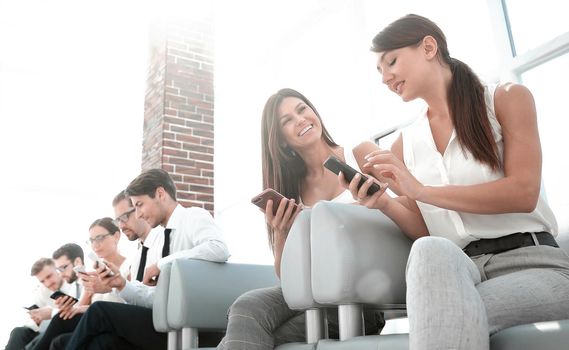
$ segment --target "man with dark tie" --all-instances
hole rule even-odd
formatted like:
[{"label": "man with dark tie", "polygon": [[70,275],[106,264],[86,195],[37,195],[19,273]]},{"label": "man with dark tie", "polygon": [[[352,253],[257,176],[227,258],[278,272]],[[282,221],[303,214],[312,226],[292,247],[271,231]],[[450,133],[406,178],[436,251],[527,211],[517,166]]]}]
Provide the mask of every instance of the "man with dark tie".
[{"label": "man with dark tie", "polygon": [[[218,262],[225,262],[229,256],[221,231],[208,211],[195,207],[184,208],[176,200],[176,188],[172,179],[166,171],[159,169],[152,169],[142,173],[129,184],[125,192],[133,204],[135,217],[145,220],[152,227],[163,227],[163,234],[156,239],[161,249],[161,257],[156,264],[147,267],[143,281],[150,282],[153,278],[158,277],[161,267],[177,259],[193,258]],[[167,349],[167,334],[154,331],[152,316],[152,306],[155,287],[134,280],[128,281],[120,276],[116,267],[109,264],[116,274],[112,277],[100,267],[100,276],[108,286],[116,289],[121,297],[130,304],[98,302],[92,304],[82,318],[66,348],[71,350],[86,349]]]},{"label": "man with dark tie", "polygon": [[129,241],[138,241],[138,248],[136,254],[130,258],[130,280],[134,280],[143,281],[144,272],[146,267],[153,265],[162,257],[162,243],[156,241],[163,233],[164,229],[159,226],[152,229],[145,220],[136,217],[135,213],[135,209],[130,199],[123,189],[115,197],[112,203],[115,215],[114,223],[119,227],[122,233],[126,236]]}]

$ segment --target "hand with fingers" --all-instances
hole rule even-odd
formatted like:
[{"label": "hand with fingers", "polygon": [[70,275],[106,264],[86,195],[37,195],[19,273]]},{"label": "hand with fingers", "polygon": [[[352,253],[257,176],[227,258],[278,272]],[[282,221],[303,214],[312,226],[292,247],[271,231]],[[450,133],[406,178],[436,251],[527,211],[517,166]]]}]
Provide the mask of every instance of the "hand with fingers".
[{"label": "hand with fingers", "polygon": [[150,286],[155,286],[157,283],[159,273],[160,275],[160,270],[156,264],[151,264],[153,265],[148,266],[145,270],[143,278],[143,283]]},{"label": "hand with fingers", "polygon": [[[268,200],[265,212],[266,221],[269,226],[273,228],[275,236],[275,241],[280,240],[284,241],[296,217],[302,209],[301,205],[296,204],[294,199],[282,198],[279,204],[273,203],[273,200]],[[277,209],[275,214],[273,214],[273,205],[278,205]]]},{"label": "hand with fingers", "polygon": [[96,271],[91,272],[83,273],[78,274],[82,281],[85,292],[96,293],[107,293],[112,291],[112,288],[107,285],[108,284],[103,283]]},{"label": "hand with fingers", "polygon": [[99,264],[96,267],[96,271],[101,282],[104,285],[108,288],[117,288],[119,291],[123,289],[126,284],[125,278],[121,275],[117,266],[110,262],[107,261],[103,264]]},{"label": "hand with fingers", "polygon": [[52,308],[47,306],[28,311],[28,313],[33,321],[38,325],[42,322],[41,321],[50,319],[51,317]]},{"label": "hand with fingers", "polygon": [[60,315],[68,315],[73,307],[77,302],[77,300],[69,296],[62,296],[55,300],[55,304],[56,306],[59,310],[60,317],[64,318]]},{"label": "hand with fingers", "polygon": [[[384,194],[389,184],[379,182],[379,181],[370,175],[367,175],[368,178],[360,187],[359,184],[362,177],[358,172],[348,184],[342,172],[338,176],[339,181],[342,186],[350,191],[353,197],[359,204],[371,209],[377,209],[382,210],[390,199],[390,197]],[[370,186],[375,183],[380,186],[380,190],[376,192],[372,195],[368,195],[368,191]]]},{"label": "hand with fingers", "polygon": [[88,305],[74,305],[70,308],[66,309],[59,312],[59,317],[65,320],[72,319],[75,315],[85,313],[88,307]]},{"label": "hand with fingers", "polygon": [[401,196],[406,196],[413,200],[417,200],[425,186],[417,180],[409,171],[403,162],[390,151],[386,150],[378,150],[370,153],[365,156],[366,162],[362,167],[365,172],[378,176],[381,180],[386,182],[395,193]]}]

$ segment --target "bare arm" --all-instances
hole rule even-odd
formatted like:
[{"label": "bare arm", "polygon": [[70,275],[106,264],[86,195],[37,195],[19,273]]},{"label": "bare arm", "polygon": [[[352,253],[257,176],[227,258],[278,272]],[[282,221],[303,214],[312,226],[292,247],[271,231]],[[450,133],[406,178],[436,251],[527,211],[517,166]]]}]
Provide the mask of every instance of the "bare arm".
[{"label": "bare arm", "polygon": [[488,183],[470,186],[455,186],[436,189],[428,186],[418,199],[442,207],[461,211],[485,214],[517,212],[530,212],[534,210],[539,196],[541,177],[541,147],[538,133],[536,111],[533,97],[528,89],[521,85],[509,84],[498,88],[495,97],[495,106],[497,118],[501,125],[504,145],[504,178]]},{"label": "bare arm", "polygon": [[495,98],[495,107],[497,118],[501,125],[504,145],[504,177],[498,180],[476,185],[454,186],[425,186],[417,181],[406,169],[402,169],[396,158],[389,152],[375,152],[367,158],[369,162],[366,167],[372,166],[385,177],[389,178],[388,182],[393,182],[402,193],[412,199],[451,210],[481,214],[490,214],[520,212],[530,212],[534,210],[539,196],[541,177],[541,149],[537,127],[537,121],[534,100],[529,90],[521,85],[511,84],[497,88]]},{"label": "bare arm", "polygon": [[[414,240],[420,237],[428,235],[428,230],[419,209],[414,201],[405,196],[401,196],[393,198],[381,191],[369,197],[366,195],[367,189],[371,183],[369,181],[358,190],[356,185],[359,181],[359,176],[351,181],[348,187],[351,191],[354,198],[358,198],[361,204],[369,208],[374,208],[380,210],[397,224],[407,236]],[[368,154],[379,149],[374,143],[367,141],[355,147],[353,152],[360,168],[367,162],[364,157]],[[379,175],[379,171],[375,173],[367,172],[370,176]],[[343,177],[341,177],[341,184],[344,184]],[[385,189],[386,184],[380,186]]]}]

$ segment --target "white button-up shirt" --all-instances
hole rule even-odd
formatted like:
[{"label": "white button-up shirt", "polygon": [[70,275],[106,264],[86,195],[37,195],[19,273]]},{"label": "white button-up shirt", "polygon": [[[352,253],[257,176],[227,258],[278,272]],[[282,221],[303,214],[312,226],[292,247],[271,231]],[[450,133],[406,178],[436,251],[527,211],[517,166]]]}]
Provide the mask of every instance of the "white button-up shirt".
[{"label": "white button-up shirt", "polygon": [[[170,240],[170,255],[158,260],[157,265],[160,269],[165,264],[172,262],[175,259],[187,259],[189,258],[207,260],[217,262],[225,262],[229,257],[229,252],[224,240],[220,229],[209,212],[202,208],[193,207],[185,208],[178,204],[172,213],[165,228],[171,229]],[[150,287],[145,285],[138,281],[127,281],[125,287],[119,294],[127,303],[151,308],[152,304],[155,287]],[[154,245],[160,249],[156,250],[161,253],[164,240],[164,233],[156,237]]]}]

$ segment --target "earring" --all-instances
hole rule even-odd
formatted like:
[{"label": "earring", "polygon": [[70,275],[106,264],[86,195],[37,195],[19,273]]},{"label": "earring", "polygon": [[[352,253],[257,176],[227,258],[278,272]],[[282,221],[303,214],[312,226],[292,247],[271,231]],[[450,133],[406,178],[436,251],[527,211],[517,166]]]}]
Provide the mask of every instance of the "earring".
[{"label": "earring", "polygon": [[290,146],[285,144],[283,147],[286,153],[288,153],[290,156],[295,157],[296,157],[296,153]]}]

